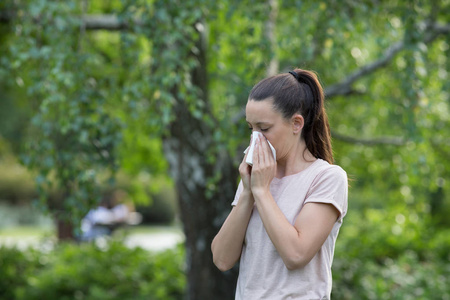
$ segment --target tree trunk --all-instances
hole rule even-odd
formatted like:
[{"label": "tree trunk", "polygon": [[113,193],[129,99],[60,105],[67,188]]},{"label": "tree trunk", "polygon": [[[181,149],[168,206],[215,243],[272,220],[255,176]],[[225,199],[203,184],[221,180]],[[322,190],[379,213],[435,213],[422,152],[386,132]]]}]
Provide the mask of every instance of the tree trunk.
[{"label": "tree trunk", "polygon": [[[200,52],[195,55],[199,62],[198,67],[192,71],[192,81],[201,91],[200,99],[204,104],[203,118],[195,117],[190,111],[187,103],[182,99],[176,97],[177,102],[174,106],[175,120],[169,125],[170,135],[164,138],[163,143],[165,154],[170,166],[172,178],[175,180],[180,210],[186,238],[186,255],[188,283],[187,299],[195,300],[200,299],[234,299],[234,294],[237,276],[237,269],[222,273],[213,265],[210,247],[213,238],[217,233],[230,210],[236,187],[238,172],[226,150],[221,151],[218,143],[214,141],[213,134],[215,129],[214,122],[207,122],[206,119],[212,120],[212,115],[209,109],[208,100],[205,42],[203,32],[200,32],[200,40],[196,42]],[[208,155],[213,155],[215,159],[207,159]],[[173,90],[173,95],[177,96],[177,92]],[[213,178],[221,178],[212,182]]]},{"label": "tree trunk", "polygon": [[58,218],[56,215],[55,220],[55,221],[57,229],[57,237],[59,242],[64,241],[73,241],[75,238],[73,232],[74,231],[73,224],[69,221],[65,219]]},{"label": "tree trunk", "polygon": [[[215,146],[210,134],[205,134],[204,129],[205,124],[199,121],[193,122],[192,118],[185,106],[179,104],[177,109],[179,113],[177,120],[171,126],[171,137],[166,139],[164,143],[164,149],[171,167],[171,172],[176,184],[179,205],[186,238],[186,254],[188,285],[188,299],[233,299],[236,280],[236,274],[235,270],[228,273],[222,273],[213,265],[210,245],[212,240],[220,228],[226,216],[226,212],[230,211],[235,189],[236,175],[229,157],[217,157],[215,164],[207,161],[204,153]],[[212,195],[208,197],[207,189],[208,179],[213,177],[214,169],[220,168],[222,177]]]}]

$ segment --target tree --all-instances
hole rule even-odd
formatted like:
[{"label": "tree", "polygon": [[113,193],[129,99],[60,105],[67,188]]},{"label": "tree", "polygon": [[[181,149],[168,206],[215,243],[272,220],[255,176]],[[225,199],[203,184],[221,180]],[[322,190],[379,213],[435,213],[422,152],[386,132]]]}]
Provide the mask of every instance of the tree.
[{"label": "tree", "polygon": [[[24,32],[18,35],[32,38],[13,45],[11,50],[20,53],[7,67],[22,80],[30,81],[27,85],[28,101],[33,103],[36,110],[32,120],[29,134],[30,138],[24,149],[22,160],[26,166],[39,171],[36,181],[41,196],[39,202],[42,209],[50,209],[57,222],[58,234],[59,239],[73,239],[74,224],[78,224],[89,208],[98,203],[98,172],[106,167],[116,170],[116,146],[120,139],[120,124],[118,119],[111,116],[105,104],[107,95],[97,89],[97,81],[89,75],[89,57],[83,53],[79,39],[73,39],[70,34],[78,34],[77,21],[70,13],[71,9],[60,4],[35,3],[29,6],[30,10],[22,21]],[[49,194],[55,189],[62,194],[49,200]],[[38,18],[40,26],[34,27],[32,18]],[[76,70],[71,69],[74,65],[79,66]],[[33,63],[31,69],[26,65]]]},{"label": "tree", "polygon": [[[248,134],[241,123],[242,111],[250,87],[267,73],[268,57],[283,71],[299,66],[317,70],[325,84],[338,163],[357,178],[354,195],[361,207],[379,207],[387,204],[426,213],[426,205],[430,194],[449,195],[439,178],[448,178],[448,168],[442,167],[432,170],[429,166],[447,156],[449,144],[446,132],[449,122],[446,70],[448,66],[448,16],[444,15],[446,4],[438,1],[431,4],[418,1],[413,5],[406,1],[392,1],[375,5],[370,2],[269,1],[265,3],[249,1],[192,1],[116,2],[110,5],[84,6],[42,0],[16,9],[15,14],[16,38],[6,67],[24,80],[39,109],[33,127],[42,129],[43,136],[35,135],[41,143],[30,149],[31,160],[42,173],[41,181],[47,183],[50,170],[73,170],[59,182],[68,192],[63,203],[73,212],[77,205],[73,198],[90,180],[83,171],[87,165],[114,166],[114,155],[102,156],[102,150],[112,153],[125,147],[118,144],[117,133],[131,134],[129,128],[123,128],[120,124],[139,127],[139,139],[148,134],[162,139],[162,145],[156,143],[153,161],[157,161],[163,151],[170,166],[170,173],[176,184],[186,240],[189,287],[189,299],[232,299],[236,270],[222,275],[213,266],[209,249],[210,242],[227,215],[237,182],[237,166]],[[69,153],[63,164],[44,165],[46,159],[55,159],[62,150]],[[377,189],[385,191],[386,200],[378,201]],[[98,126],[98,120],[106,120],[105,130]],[[60,125],[50,127],[48,133],[44,130],[47,123]],[[63,118],[57,113],[62,110],[70,112]],[[98,136],[108,142],[94,144]],[[82,102],[94,97],[101,102]],[[83,197],[87,198],[89,189],[84,188]],[[73,160],[81,154],[85,161]],[[69,139],[60,146],[61,137]],[[99,12],[113,15],[90,15]],[[389,183],[385,177],[394,177]],[[64,147],[73,143],[76,147]]]}]

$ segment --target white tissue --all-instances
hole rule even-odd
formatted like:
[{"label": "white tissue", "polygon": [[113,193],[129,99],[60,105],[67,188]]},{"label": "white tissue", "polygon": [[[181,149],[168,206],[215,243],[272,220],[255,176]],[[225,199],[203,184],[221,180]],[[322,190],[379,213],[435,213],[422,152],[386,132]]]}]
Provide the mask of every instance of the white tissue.
[{"label": "white tissue", "polygon": [[[266,139],[263,134],[257,131],[256,131],[254,132],[253,133],[253,138],[251,144],[244,152],[245,154],[248,152],[249,152],[246,159],[246,163],[251,166],[253,165],[253,156],[255,145],[255,143],[258,137],[259,137],[262,139]],[[267,140],[268,143],[272,152],[274,158],[276,161],[276,151],[269,141]]]}]

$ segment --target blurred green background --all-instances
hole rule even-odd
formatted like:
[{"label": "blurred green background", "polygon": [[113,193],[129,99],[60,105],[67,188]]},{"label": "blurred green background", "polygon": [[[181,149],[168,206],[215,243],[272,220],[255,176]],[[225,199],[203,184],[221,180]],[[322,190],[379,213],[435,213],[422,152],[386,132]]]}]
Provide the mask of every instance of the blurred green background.
[{"label": "blurred green background", "polygon": [[[226,173],[238,165],[249,134],[242,112],[252,86],[266,76],[298,67],[316,70],[325,89],[336,163],[346,170],[350,179],[349,210],[337,241],[333,269],[333,299],[450,299],[450,76],[450,1],[322,1],[278,0],[256,1],[144,0],[80,1],[8,0],[0,2],[0,242],[10,237],[26,246],[0,245],[0,299],[230,299],[235,282],[235,273],[215,274],[208,254],[210,242],[229,210],[232,198],[222,192],[221,187],[236,186],[237,173]],[[126,228],[102,243],[61,242],[74,237],[63,230],[67,224],[75,235],[81,218],[98,203],[104,193],[113,189],[123,189],[143,217],[143,226]],[[160,251],[128,246],[123,239],[137,232],[177,232],[178,236],[186,236],[186,243]],[[201,264],[210,280],[197,280]],[[203,172],[197,173],[184,169],[193,162]],[[38,242],[27,246],[28,237],[38,237]]]}]

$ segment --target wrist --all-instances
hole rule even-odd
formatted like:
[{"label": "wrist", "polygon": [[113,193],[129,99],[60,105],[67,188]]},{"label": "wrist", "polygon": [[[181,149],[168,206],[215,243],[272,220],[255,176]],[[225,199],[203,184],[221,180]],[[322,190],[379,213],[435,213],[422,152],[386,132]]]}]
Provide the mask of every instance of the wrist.
[{"label": "wrist", "polygon": [[253,202],[254,200],[253,194],[251,190],[249,189],[245,189],[245,187],[241,194],[240,198],[244,200],[245,201],[249,201]]},{"label": "wrist", "polygon": [[251,190],[255,200],[258,200],[266,198],[269,194],[270,196],[270,189],[268,188],[255,188]]}]

